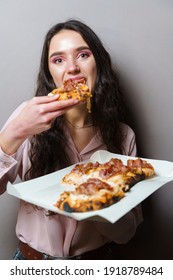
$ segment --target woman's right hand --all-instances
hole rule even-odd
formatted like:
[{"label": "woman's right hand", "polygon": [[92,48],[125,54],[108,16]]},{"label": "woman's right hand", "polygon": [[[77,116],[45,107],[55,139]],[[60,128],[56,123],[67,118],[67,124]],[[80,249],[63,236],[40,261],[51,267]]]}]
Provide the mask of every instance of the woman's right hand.
[{"label": "woman's right hand", "polygon": [[38,134],[49,129],[52,123],[56,117],[60,116],[77,104],[80,101],[72,99],[62,101],[58,101],[59,95],[55,95],[53,96],[43,96],[35,97],[28,101],[25,106],[22,110],[4,129],[0,134],[0,145],[4,152],[10,155],[16,152],[20,145],[24,142],[26,138],[33,135]]}]

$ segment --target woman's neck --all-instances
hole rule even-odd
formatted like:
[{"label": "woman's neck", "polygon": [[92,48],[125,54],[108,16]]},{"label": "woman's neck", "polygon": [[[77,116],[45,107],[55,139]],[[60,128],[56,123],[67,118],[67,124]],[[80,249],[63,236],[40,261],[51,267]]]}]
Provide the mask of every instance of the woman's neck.
[{"label": "woman's neck", "polygon": [[66,112],[66,114],[64,116],[64,120],[65,120],[67,124],[69,124],[74,127],[77,128],[83,128],[92,126],[91,117],[90,112],[89,114],[87,110],[85,110],[78,108],[74,108]]}]

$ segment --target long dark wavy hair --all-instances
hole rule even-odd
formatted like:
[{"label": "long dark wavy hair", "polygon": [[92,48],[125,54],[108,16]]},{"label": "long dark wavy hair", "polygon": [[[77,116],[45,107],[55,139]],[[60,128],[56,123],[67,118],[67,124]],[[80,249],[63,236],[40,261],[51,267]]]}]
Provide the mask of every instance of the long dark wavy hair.
[{"label": "long dark wavy hair", "polygon": [[[48,68],[48,52],[51,39],[61,30],[72,30],[78,32],[83,38],[91,50],[95,59],[97,70],[97,75],[96,82],[91,104],[91,116],[92,122],[100,131],[103,141],[106,145],[108,151],[118,153],[123,153],[123,136],[120,127],[120,121],[123,121],[124,106],[123,105],[123,97],[119,87],[119,78],[112,66],[111,59],[109,54],[96,34],[85,24],[77,20],[71,19],[65,22],[57,24],[50,29],[47,34],[44,41],[37,83],[36,96],[41,96],[46,95],[54,89],[55,85]],[[30,153],[31,167],[25,175],[25,180],[30,179],[47,174],[59,169],[69,166],[71,164],[66,152],[67,140],[64,134],[62,125],[63,123],[63,115],[54,121],[50,129],[32,137]]]}]

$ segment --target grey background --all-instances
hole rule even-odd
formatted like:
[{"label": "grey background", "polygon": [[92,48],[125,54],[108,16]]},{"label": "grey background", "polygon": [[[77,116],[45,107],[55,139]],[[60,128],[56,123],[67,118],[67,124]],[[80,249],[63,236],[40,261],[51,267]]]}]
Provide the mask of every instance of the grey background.
[{"label": "grey background", "polygon": [[[44,0],[0,0],[0,122],[0,128],[12,112],[21,102],[33,96],[40,57],[40,52],[45,34],[53,24],[74,17],[87,23],[99,36],[110,53],[113,61],[117,66],[124,80],[128,93],[127,99],[129,104],[132,126],[136,133],[140,156],[157,159],[161,159],[173,161],[173,127],[172,123],[173,117],[173,111],[172,107],[173,99],[173,87],[173,0],[94,0],[90,1],[74,0]],[[173,205],[172,201],[173,189],[173,183],[169,183],[150,197],[143,203],[145,219],[144,223],[139,229],[136,236],[128,246],[127,258],[150,259],[164,259],[173,258],[172,236],[173,232]],[[0,259],[10,259],[17,245],[17,240],[15,234],[15,226],[17,214],[18,200],[5,194],[0,197]]]}]

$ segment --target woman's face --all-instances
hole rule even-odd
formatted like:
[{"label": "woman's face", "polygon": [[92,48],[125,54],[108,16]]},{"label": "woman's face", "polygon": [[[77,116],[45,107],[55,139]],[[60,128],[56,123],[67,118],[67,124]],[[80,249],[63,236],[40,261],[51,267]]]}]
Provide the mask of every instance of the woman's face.
[{"label": "woman's face", "polygon": [[63,30],[58,33],[51,39],[48,56],[48,64],[50,73],[53,79],[56,87],[60,87],[65,80],[70,79],[78,80],[82,78],[85,78],[87,84],[91,92],[94,90],[97,72],[95,59],[89,47],[82,37],[78,32],[70,30]]}]

